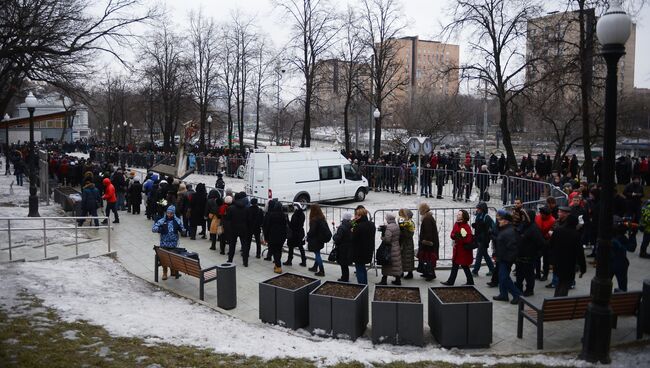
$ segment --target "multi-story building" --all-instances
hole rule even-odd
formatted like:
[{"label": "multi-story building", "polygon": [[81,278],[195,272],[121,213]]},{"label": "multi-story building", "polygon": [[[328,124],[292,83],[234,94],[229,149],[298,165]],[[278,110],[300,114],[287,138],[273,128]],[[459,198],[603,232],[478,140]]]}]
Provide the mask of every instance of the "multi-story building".
[{"label": "multi-story building", "polygon": [[[565,80],[575,83],[580,80],[580,72],[578,63],[580,28],[578,11],[552,12],[544,16],[529,20],[527,27],[527,60],[540,60],[527,69],[527,78],[530,82],[543,76],[550,66],[556,67],[560,65],[569,66],[563,70]],[[595,29],[597,20],[594,9],[586,9],[584,16],[584,23],[588,48],[592,46],[588,56],[588,64],[592,65],[593,75],[594,80],[603,80],[606,72],[602,58],[598,56],[599,47]],[[626,53],[619,62],[619,90],[626,94],[634,89],[634,70],[636,35],[636,24],[632,24],[631,34],[625,46]]]}]

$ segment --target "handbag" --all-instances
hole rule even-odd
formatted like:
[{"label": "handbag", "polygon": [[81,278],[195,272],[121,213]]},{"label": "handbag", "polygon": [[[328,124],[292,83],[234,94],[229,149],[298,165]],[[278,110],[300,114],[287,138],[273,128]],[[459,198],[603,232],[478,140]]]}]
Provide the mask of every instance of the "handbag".
[{"label": "handbag", "polygon": [[391,264],[391,244],[385,241],[382,241],[382,242],[376,251],[376,262],[377,264],[382,266],[386,266]]},{"label": "handbag", "polygon": [[473,250],[478,248],[479,246],[478,242],[474,239],[473,238],[472,242],[463,244],[463,248],[466,250]]},{"label": "handbag", "polygon": [[433,268],[431,262],[428,260],[419,260],[417,270],[416,269],[417,272],[425,275],[429,275],[433,274]]},{"label": "handbag", "polygon": [[338,247],[334,247],[330,252],[328,256],[328,261],[333,263],[338,261]]}]

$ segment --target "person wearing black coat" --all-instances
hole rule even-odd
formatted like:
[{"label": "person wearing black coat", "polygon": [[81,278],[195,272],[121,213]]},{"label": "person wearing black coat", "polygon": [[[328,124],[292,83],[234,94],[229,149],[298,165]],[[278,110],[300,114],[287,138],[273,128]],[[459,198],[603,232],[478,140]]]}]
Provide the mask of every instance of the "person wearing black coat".
[{"label": "person wearing black coat", "polygon": [[218,232],[218,228],[220,221],[218,217],[219,208],[223,202],[219,195],[218,191],[216,189],[212,189],[208,195],[207,203],[206,203],[204,212],[204,216],[207,220],[208,224],[208,229],[210,233],[210,239],[211,245],[210,250],[216,250],[216,244]]},{"label": "person wearing black coat", "polygon": [[352,213],[344,213],[340,224],[332,238],[334,242],[337,256],[336,259],[341,268],[341,278],[337,280],[340,282],[349,282],[349,266],[352,262],[352,251],[353,247],[352,236],[352,226],[351,221],[352,217]]},{"label": "person wearing black coat", "polygon": [[578,219],[571,215],[571,209],[567,207],[560,207],[557,227],[553,231],[550,241],[550,247],[554,264],[554,275],[557,275],[558,281],[555,291],[555,297],[567,296],[571,285],[575,278],[576,265],[580,266],[580,278],[586,271],[586,264],[583,247],[580,241],[580,234],[576,227],[578,224]]},{"label": "person wearing black coat", "polygon": [[294,202],[294,211],[289,224],[289,232],[287,241],[288,251],[288,258],[283,264],[288,266],[292,266],[292,261],[294,254],[294,248],[298,248],[300,252],[301,260],[300,266],[306,267],[306,258],[304,246],[305,242],[304,241],[305,234],[304,227],[305,222],[304,205],[298,202]]},{"label": "person wearing black coat", "polygon": [[[535,277],[534,267],[535,261],[541,254],[545,242],[542,233],[533,221],[525,222],[520,225],[522,234],[516,259],[516,278],[515,285],[518,289],[523,291],[523,296],[530,296],[534,295]],[[534,219],[536,215],[533,210],[527,210],[528,218]],[[526,290],[523,289],[523,283],[524,279],[526,283]]]},{"label": "person wearing black coat", "polygon": [[140,208],[142,201],[142,185],[136,177],[131,185],[128,189],[128,196],[129,210],[131,214],[140,214]]},{"label": "person wearing black coat", "polygon": [[204,183],[198,183],[196,189],[189,204],[190,219],[189,220],[191,237],[193,240],[196,236],[198,226],[201,226],[202,230],[200,234],[204,240],[206,237],[206,218],[205,214],[207,202],[207,191]]},{"label": "person wearing black coat", "polygon": [[329,242],[331,238],[331,231],[324,214],[318,204],[311,205],[309,216],[309,230],[306,235],[307,247],[308,250],[314,253],[315,264],[308,270],[315,272],[315,275],[321,277],[325,276],[323,263],[320,252],[324,247],[325,243]]},{"label": "person wearing black coat", "polygon": [[234,257],[237,239],[239,238],[242,249],[242,257],[244,267],[248,267],[248,260],[250,248],[251,233],[250,231],[248,217],[248,211],[246,207],[246,194],[242,192],[236,194],[232,205],[227,208],[226,215],[226,220],[225,224],[231,228],[224,230],[229,233],[228,263],[232,263]]},{"label": "person wearing black coat", "polygon": [[282,273],[281,262],[281,255],[283,245],[287,239],[287,231],[288,221],[287,216],[283,213],[281,204],[276,200],[269,201],[268,211],[264,217],[262,227],[265,240],[269,248],[269,252],[273,258],[275,273]]},{"label": "person wearing black coat", "polygon": [[[83,187],[81,196],[82,198],[80,206],[81,208],[81,216],[87,216],[89,215],[94,217],[94,225],[99,227],[99,222],[97,216],[97,208],[101,207],[101,197],[98,191],[92,181],[87,181]],[[86,220],[81,219],[77,221],[80,227]]]},{"label": "person wearing black coat", "polygon": [[256,258],[260,259],[261,255],[261,235],[262,227],[264,219],[264,211],[258,206],[258,202],[257,198],[252,198],[250,202],[250,207],[248,207],[249,214],[248,215],[249,227],[251,234],[251,236],[255,238],[256,244]]},{"label": "person wearing black coat", "polygon": [[352,226],[352,260],[355,266],[357,281],[360,284],[368,284],[366,264],[371,263],[375,248],[375,237],[376,229],[375,224],[368,219],[368,212],[364,207],[360,206],[355,210],[355,217]]},{"label": "person wearing black coat", "polygon": [[510,276],[511,268],[517,257],[521,237],[514,225],[512,223],[512,215],[504,210],[500,210],[497,214],[499,229],[496,241],[495,254],[497,261],[499,285],[499,295],[492,298],[498,301],[509,301],[508,293],[512,293],[513,297],[511,304],[518,304],[521,291],[514,284]]}]

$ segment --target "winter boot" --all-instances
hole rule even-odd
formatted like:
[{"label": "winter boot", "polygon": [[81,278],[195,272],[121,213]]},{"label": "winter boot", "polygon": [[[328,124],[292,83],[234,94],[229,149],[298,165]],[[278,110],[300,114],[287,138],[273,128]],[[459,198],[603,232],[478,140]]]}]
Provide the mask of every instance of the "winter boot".
[{"label": "winter boot", "polygon": [[314,265],[311,267],[307,269],[312,272],[316,272],[318,270],[318,266],[315,262]]},{"label": "winter boot", "polygon": [[274,273],[281,274],[282,272],[282,268],[280,267],[276,267],[278,266],[274,267]]},{"label": "winter boot", "polygon": [[322,266],[318,266],[318,272],[315,273],[315,276],[324,277],[325,275],[324,271],[324,267],[321,265]]},{"label": "winter boot", "polygon": [[393,285],[397,285],[397,286],[401,285],[401,277],[396,275],[395,280],[391,281],[392,286]]}]

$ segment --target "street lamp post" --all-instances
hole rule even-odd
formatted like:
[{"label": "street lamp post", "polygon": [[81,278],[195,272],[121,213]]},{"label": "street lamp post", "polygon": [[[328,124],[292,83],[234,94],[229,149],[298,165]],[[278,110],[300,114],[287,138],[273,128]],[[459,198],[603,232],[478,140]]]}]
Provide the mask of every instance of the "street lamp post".
[{"label": "street lamp post", "polygon": [[132,144],[133,144],[133,138],[132,134],[133,128],[133,124],[131,123],[129,123],[129,143]]},{"label": "street lamp post", "polygon": [[40,217],[38,210],[38,197],[36,193],[37,191],[36,185],[35,164],[36,157],[34,137],[34,125],[33,118],[37,101],[37,100],[31,91],[25,99],[25,104],[29,113],[29,136],[30,140],[29,151],[29,163],[28,161],[30,186],[29,189],[29,208],[28,217]]},{"label": "street lamp post", "polygon": [[605,120],[603,150],[602,181],[602,189],[598,232],[597,263],[596,274],[591,283],[591,301],[587,309],[583,337],[583,345],[580,358],[590,362],[599,362],[607,364],[611,362],[610,354],[612,310],[610,304],[612,289],[612,280],[609,261],[612,241],[614,186],[617,112],[617,64],[619,60],[625,53],[625,43],[629,37],[631,28],[631,20],[621,7],[620,1],[615,0],[610,3],[610,7],[600,19],[597,24],[597,34],[607,66],[605,97]]},{"label": "street lamp post", "polygon": [[281,68],[280,62],[276,63],[277,85],[277,96],[276,107],[277,111],[276,122],[275,132],[276,140],[276,145],[280,145],[280,139],[279,135],[280,129],[280,82],[282,75],[286,70]]},{"label": "street lamp post", "polygon": [[[372,121],[371,123],[369,133],[369,153],[368,153],[371,158],[372,155],[373,142],[372,131],[373,133],[372,125]],[[374,124],[376,125],[381,116],[381,111],[377,108],[375,108],[373,114],[374,120]],[[374,153],[378,156],[379,155],[379,151]]]},{"label": "street lamp post", "polygon": [[208,127],[208,148],[212,147],[211,146],[211,125],[213,120],[211,115],[208,115],[207,119]]},{"label": "street lamp post", "polygon": [[125,120],[123,123],[124,130],[123,135],[123,147],[127,146],[126,145],[126,132],[128,124],[127,120],[126,122]]},{"label": "street lamp post", "polygon": [[9,148],[10,147],[9,142],[9,125],[7,121],[8,120],[10,119],[10,116],[6,113],[3,118],[5,122],[5,152],[6,162],[5,164],[6,168],[5,175],[9,175],[9,171],[10,166],[9,161],[10,161]]}]

